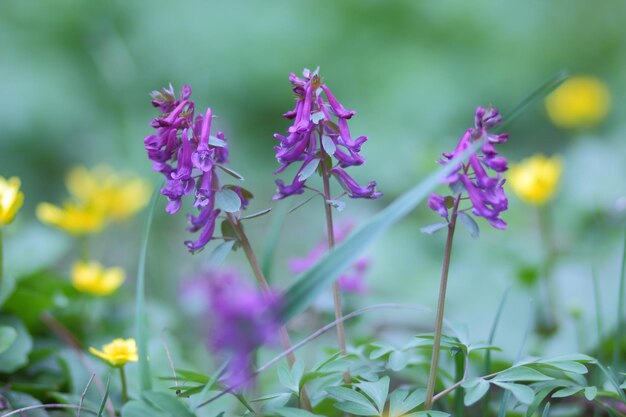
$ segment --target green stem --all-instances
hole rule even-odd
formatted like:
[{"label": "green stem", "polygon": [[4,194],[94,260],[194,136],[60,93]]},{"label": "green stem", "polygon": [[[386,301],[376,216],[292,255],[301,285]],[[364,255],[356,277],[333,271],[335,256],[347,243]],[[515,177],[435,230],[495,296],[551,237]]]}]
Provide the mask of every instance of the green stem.
[{"label": "green stem", "polygon": [[620,279],[617,312],[617,321],[614,344],[613,357],[613,367],[619,371],[621,347],[620,343],[622,335],[623,323],[624,297],[626,274],[626,229],[625,229],[623,249],[620,272]]},{"label": "green stem", "polygon": [[[466,372],[465,363],[465,358],[466,354],[460,350],[455,354],[455,375],[457,382],[465,379]],[[463,417],[465,408],[463,398],[464,400],[464,390],[461,386],[455,391],[454,404],[455,411],[454,416],[457,417]]]},{"label": "green stem", "polygon": [[125,366],[122,366],[118,369],[120,369],[120,377],[122,393],[122,403],[125,404],[128,400],[129,399],[128,394],[126,378],[124,367]]},{"label": "green stem", "polygon": [[538,207],[538,214],[540,234],[544,255],[543,269],[542,274],[543,278],[540,282],[544,285],[545,297],[539,298],[539,310],[543,312],[543,317],[540,317],[539,328],[540,333],[547,335],[551,335],[558,328],[557,317],[557,297],[553,279],[553,270],[558,254],[554,242],[552,223],[550,212],[548,207]]},{"label": "green stem", "polygon": [[433,403],[433,398],[436,381],[436,375],[438,364],[440,349],[440,344],[443,326],[443,320],[445,304],[445,298],[452,250],[452,246],[457,216],[461,195],[459,194],[455,201],[448,226],[448,230],[441,276],[434,337],[433,345],[433,349],[426,394],[425,406],[425,410],[431,410]]}]

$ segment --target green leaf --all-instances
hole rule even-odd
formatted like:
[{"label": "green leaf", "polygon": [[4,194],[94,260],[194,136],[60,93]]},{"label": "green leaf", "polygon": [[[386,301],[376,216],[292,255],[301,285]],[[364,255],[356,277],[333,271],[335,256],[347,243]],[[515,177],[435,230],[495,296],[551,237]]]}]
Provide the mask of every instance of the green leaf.
[{"label": "green leaf", "polygon": [[312,174],[314,174],[320,162],[320,159],[315,158],[307,163],[302,169],[298,175],[298,180],[303,182],[304,181],[309,178]]},{"label": "green leaf", "polygon": [[176,374],[178,379],[189,382],[193,382],[201,384],[207,384],[211,380],[211,376],[201,373],[194,371],[183,369],[176,369]]},{"label": "green leaf", "polygon": [[562,398],[571,396],[576,394],[584,389],[583,387],[578,386],[576,387],[566,387],[559,390],[552,394],[551,398]]},{"label": "green leaf", "polygon": [[273,411],[283,417],[314,417],[319,415],[310,412],[302,409],[289,407],[282,407]]},{"label": "green leaf", "polygon": [[481,378],[476,378],[475,380],[471,380],[467,383],[461,384],[465,390],[464,403],[465,406],[469,406],[480,400],[488,391],[490,386],[489,382]]},{"label": "green leaf", "polygon": [[229,175],[239,180],[244,180],[244,178],[242,175],[235,171],[230,168],[221,165],[217,165],[218,169],[219,168]]},{"label": "green leaf", "polygon": [[498,382],[493,383],[512,393],[515,398],[521,403],[526,404],[531,404],[534,398],[534,394],[533,390],[529,387],[524,385],[510,383]]},{"label": "green leaf", "polygon": [[343,270],[354,262],[366,247],[417,207],[428,195],[445,177],[458,168],[458,164],[466,157],[472,153],[481,145],[483,141],[478,141],[457,157],[452,160],[398,198],[375,216],[368,222],[341,242],[332,250],[328,252],[311,268],[299,276],[284,294],[284,301],[281,313],[282,321],[287,321],[307,308],[316,299],[318,295],[336,279]]},{"label": "green leaf", "polygon": [[363,395],[351,389],[343,387],[329,387],[325,389],[331,396],[343,402],[336,403],[335,407],[346,412],[359,415],[369,415],[376,416],[380,414],[368,399]]},{"label": "green leaf", "polygon": [[5,373],[11,373],[19,369],[28,363],[28,356],[33,347],[33,340],[31,336],[21,320],[14,316],[0,316],[0,326],[5,327],[9,327],[13,329],[16,335],[13,341],[0,355],[0,372]]},{"label": "green leaf", "polygon": [[541,362],[537,364],[539,365],[554,368],[567,372],[579,374],[586,374],[589,370],[582,364],[577,362],[571,361],[552,361],[548,362]]},{"label": "green leaf", "polygon": [[5,301],[10,297],[13,292],[15,288],[15,279],[10,275],[5,274],[2,279],[2,285],[0,285],[0,307],[2,307]]},{"label": "green leaf", "polygon": [[446,412],[429,410],[427,411],[420,411],[418,412],[405,415],[404,417],[449,417],[452,415]]},{"label": "green leaf", "polygon": [[147,391],[151,389],[151,373],[148,358],[148,339],[146,333],[147,325],[147,319],[145,305],[145,295],[146,291],[145,278],[145,270],[148,244],[153,215],[156,204],[157,198],[160,193],[160,186],[156,186],[153,192],[146,217],[140,252],[138,258],[138,265],[135,298],[135,335],[138,352],[138,362],[140,386],[142,391]]},{"label": "green leaf", "polygon": [[209,136],[209,145],[217,147],[226,147],[227,145],[225,141],[215,136],[211,136],[213,135]]},{"label": "green leaf", "polygon": [[372,399],[378,410],[380,414],[382,414],[387,397],[388,393],[390,380],[388,376],[385,376],[377,381],[373,382],[363,382],[355,384],[356,387],[362,391],[369,397]]},{"label": "green leaf", "polygon": [[426,389],[421,388],[409,393],[408,391],[399,389],[394,391],[389,397],[389,417],[398,417],[403,416],[408,412],[420,405],[424,403],[426,395]]},{"label": "green leaf", "polygon": [[143,397],[150,403],[173,417],[194,417],[194,414],[174,395],[168,392],[162,391],[147,391],[143,393]]},{"label": "green leaf", "polygon": [[300,389],[300,381],[304,373],[304,367],[301,361],[297,360],[296,361],[291,369],[285,364],[278,367],[278,375],[280,383],[286,388],[291,391],[297,395],[299,395]]},{"label": "green leaf", "polygon": [[364,405],[356,403],[350,402],[338,402],[334,404],[336,408],[347,413],[356,415],[365,416],[378,416],[380,415],[376,409],[371,405]]},{"label": "green leaf", "polygon": [[408,362],[407,353],[400,351],[393,351],[389,356],[388,363],[388,367],[395,372],[401,371],[403,369],[407,366]]},{"label": "green leaf", "polygon": [[550,408],[551,406],[549,402],[548,402],[544,408],[544,410],[542,414],[542,417],[549,417]]},{"label": "green leaf", "polygon": [[326,203],[337,210],[338,212],[342,212],[345,208],[346,207],[346,203],[342,201],[338,200],[326,200]]},{"label": "green leaf", "polygon": [[217,268],[222,265],[224,261],[237,242],[236,240],[226,240],[215,247],[209,256],[207,260],[207,264],[212,268]]},{"label": "green leaf", "polygon": [[239,211],[241,207],[241,200],[237,193],[230,189],[226,188],[222,188],[215,193],[215,203],[217,207],[223,210],[228,213],[233,213]]},{"label": "green leaf", "polygon": [[593,401],[596,397],[598,393],[598,391],[597,387],[593,386],[587,386],[589,387],[585,387],[584,392],[585,398],[589,401]]},{"label": "green leaf", "polygon": [[18,335],[17,331],[13,327],[12,326],[0,326],[0,354],[7,350],[15,341]]},{"label": "green leaf", "polygon": [[448,222],[439,222],[437,223],[431,224],[420,228],[420,232],[426,234],[431,235],[443,229],[448,226]]},{"label": "green leaf", "polygon": [[171,417],[167,414],[158,409],[143,401],[137,400],[130,400],[122,407],[121,412],[121,417]]},{"label": "green leaf", "polygon": [[110,384],[111,374],[109,373],[107,380],[107,381],[104,394],[99,407],[98,410],[97,417],[101,417],[104,411],[109,395]]},{"label": "green leaf", "polygon": [[333,141],[330,137],[326,135],[322,135],[322,145],[324,149],[325,152],[330,155],[334,155],[336,151],[336,146]]},{"label": "green leaf", "polygon": [[479,233],[480,231],[479,226],[473,218],[465,212],[458,212],[458,217],[461,221],[462,225],[470,232],[471,237],[475,239],[479,237]]},{"label": "green leaf", "polygon": [[505,370],[493,378],[492,381],[531,381],[533,382],[538,381],[542,381],[553,380],[554,378],[548,376],[534,369],[530,368],[526,366],[518,366]]}]

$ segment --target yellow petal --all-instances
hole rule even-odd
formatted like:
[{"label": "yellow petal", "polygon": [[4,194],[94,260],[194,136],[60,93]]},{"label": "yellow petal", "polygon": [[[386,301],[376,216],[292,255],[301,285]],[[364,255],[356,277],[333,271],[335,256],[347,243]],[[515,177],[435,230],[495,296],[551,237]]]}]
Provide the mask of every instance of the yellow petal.
[{"label": "yellow petal", "polygon": [[569,79],[553,92],[546,97],[545,103],[548,116],[555,125],[562,128],[577,128],[589,126],[597,124],[605,118],[609,110],[610,104],[610,94],[606,85],[600,80],[594,77],[588,76],[577,76]]}]

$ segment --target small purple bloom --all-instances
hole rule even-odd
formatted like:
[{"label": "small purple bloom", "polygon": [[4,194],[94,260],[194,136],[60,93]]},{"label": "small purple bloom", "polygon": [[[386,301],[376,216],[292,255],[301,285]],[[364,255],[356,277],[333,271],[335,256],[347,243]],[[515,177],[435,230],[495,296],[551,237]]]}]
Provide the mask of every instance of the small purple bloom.
[{"label": "small purple bloom", "polygon": [[[162,114],[150,123],[155,129],[155,134],[148,136],[144,139],[144,145],[154,170],[162,173],[165,178],[165,186],[160,192],[169,199],[166,210],[170,215],[180,211],[183,198],[194,192],[194,206],[200,210],[199,216],[189,216],[191,233],[201,231],[196,241],[185,241],[186,246],[192,253],[201,250],[213,237],[215,223],[220,211],[215,205],[215,193],[223,188],[215,171],[218,166],[228,163],[228,146],[223,133],[218,131],[215,137],[211,136],[212,109],[208,108],[204,115],[194,113],[195,104],[190,98],[192,90],[190,86],[183,86],[178,99],[171,84],[168,88],[152,93],[152,103]],[[235,191],[242,201],[242,210],[247,207],[248,201],[240,187],[236,187]]]},{"label": "small purple bloom", "polygon": [[[364,281],[370,265],[370,261],[368,257],[364,257],[359,259],[346,271],[338,278],[340,289],[344,292],[361,294],[366,292],[367,288]],[[293,274],[299,274],[304,272],[313,266],[328,250],[328,244],[326,239],[317,244],[304,258],[293,258],[288,261],[288,267]],[[338,243],[344,240],[353,228],[353,225],[350,221],[339,227],[335,227],[335,242]]]},{"label": "small purple bloom", "polygon": [[278,336],[281,325],[278,313],[282,301],[277,293],[263,294],[243,280],[235,271],[224,271],[212,274],[209,280],[208,290],[209,308],[208,318],[212,323],[209,344],[214,352],[229,360],[227,370],[226,378],[229,385],[234,386],[251,382],[252,368],[253,363],[252,358],[253,352],[262,345],[274,345],[278,340]]},{"label": "small purple bloom", "polygon": [[[273,136],[281,142],[275,147],[277,160],[282,165],[273,173],[278,174],[294,163],[300,164],[300,168],[291,184],[287,185],[281,180],[276,180],[277,192],[274,196],[275,200],[303,193],[307,178],[301,179],[300,174],[309,161],[318,158],[325,154],[335,158],[336,164],[335,168],[342,172],[335,172],[335,176],[351,198],[379,198],[383,194],[375,190],[376,183],[372,181],[365,187],[360,186],[340,168],[363,165],[366,160],[359,154],[362,144],[368,139],[365,135],[352,140],[347,120],[356,115],[354,111],[345,109],[319,77],[318,71],[305,69],[301,78],[292,73],[289,78],[296,96],[296,103],[293,109],[283,114],[284,117],[294,121],[287,131],[287,135],[276,134]],[[333,167],[328,165],[329,170]]]},{"label": "small purple bloom", "polygon": [[[502,117],[496,108],[490,107],[486,108],[478,107],[475,112],[474,127],[466,130],[452,153],[443,153],[443,159],[438,162],[444,166],[448,161],[462,153],[476,141],[484,140],[479,152],[472,154],[466,164],[459,164],[458,168],[448,176],[445,182],[451,186],[457,194],[459,189],[465,192],[471,203],[471,207],[462,210],[471,210],[474,215],[485,218],[496,229],[506,229],[506,224],[500,217],[501,213],[508,208],[508,201],[503,188],[505,181],[501,174],[507,170],[507,160],[503,157],[498,155],[494,145],[508,141],[508,133],[494,134],[488,131],[502,122]],[[448,221],[448,208],[444,197],[433,193],[428,200],[429,207]],[[492,177],[491,172],[496,173]]]}]

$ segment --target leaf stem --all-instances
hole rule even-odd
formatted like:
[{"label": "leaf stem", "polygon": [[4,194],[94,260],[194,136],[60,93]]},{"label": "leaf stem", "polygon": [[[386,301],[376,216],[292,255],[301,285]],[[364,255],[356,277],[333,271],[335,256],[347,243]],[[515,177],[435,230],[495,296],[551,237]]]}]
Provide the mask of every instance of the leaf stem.
[{"label": "leaf stem", "polygon": [[436,375],[438,364],[440,349],[440,342],[442,333],[446,291],[452,250],[452,246],[456,223],[459,203],[460,203],[460,193],[456,198],[448,226],[448,231],[444,254],[441,276],[434,337],[432,356],[427,387],[425,405],[425,410],[431,410],[434,399],[433,397],[436,383]]}]

